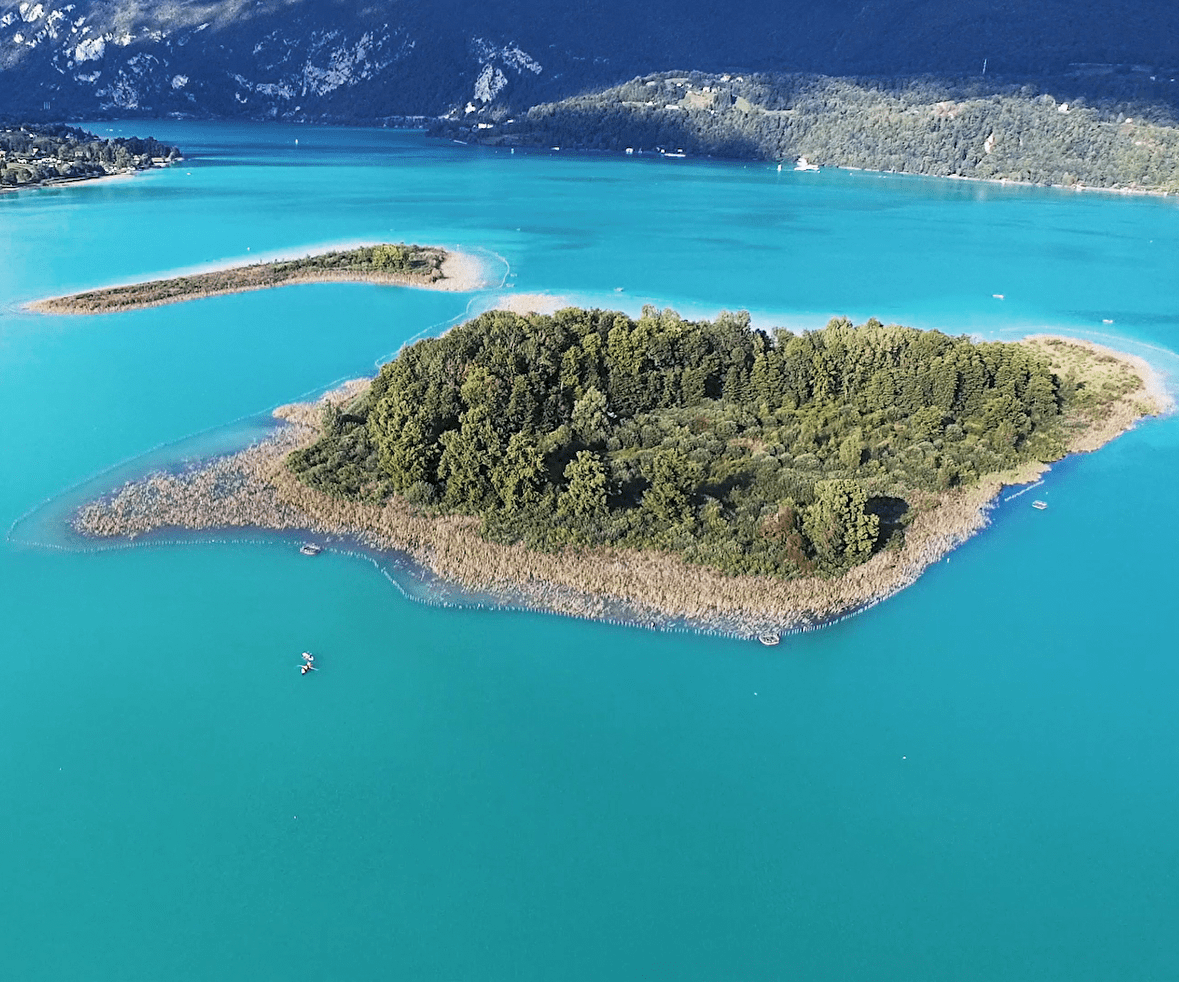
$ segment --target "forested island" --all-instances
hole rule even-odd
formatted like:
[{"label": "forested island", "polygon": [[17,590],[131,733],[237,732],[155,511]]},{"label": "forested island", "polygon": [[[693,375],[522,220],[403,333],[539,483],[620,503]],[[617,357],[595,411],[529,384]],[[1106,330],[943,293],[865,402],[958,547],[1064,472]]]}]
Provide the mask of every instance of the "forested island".
[{"label": "forested island", "polygon": [[299,258],[261,262],[193,274],[105,288],[32,302],[28,307],[37,312],[55,314],[96,314],[145,308],[206,297],[271,288],[300,283],[329,282],[359,282],[461,291],[472,290],[481,284],[480,264],[472,258],[435,247],[387,243],[315,253]]},{"label": "forested island", "polygon": [[1030,84],[995,84],[978,78],[958,82],[932,78],[864,79],[769,73],[738,75],[687,72],[651,74],[599,92],[534,106],[519,115],[501,111],[457,116],[438,122],[433,132],[493,145],[575,148],[649,153],[676,152],[734,158],[791,161],[803,156],[812,164],[927,175],[1173,193],[1179,191],[1179,121],[1168,104],[1131,105],[1110,100],[1060,100]]},{"label": "forested island", "polygon": [[566,309],[550,316],[491,311],[443,335],[408,346],[374,378],[312,406],[289,407],[279,414],[297,424],[245,452],[176,474],[156,474],[82,510],[75,527],[90,536],[131,536],[166,527],[255,526],[320,530],[408,553],[443,577],[498,596],[568,613],[750,633],[800,628],[846,614],[891,594],[985,523],[985,507],[1002,485],[1033,480],[1049,463],[1072,451],[1094,449],[1164,404],[1145,363],[1086,343],[1054,338],[988,343],[893,325],[832,320],[824,329],[798,334],[755,330],[743,312],[695,322],[649,306],[637,320],[615,311]]},{"label": "forested island", "polygon": [[27,125],[0,124],[0,191],[93,179],[162,166],[181,159],[180,149],[149,138],[124,138],[104,139],[77,127],[47,124]]}]

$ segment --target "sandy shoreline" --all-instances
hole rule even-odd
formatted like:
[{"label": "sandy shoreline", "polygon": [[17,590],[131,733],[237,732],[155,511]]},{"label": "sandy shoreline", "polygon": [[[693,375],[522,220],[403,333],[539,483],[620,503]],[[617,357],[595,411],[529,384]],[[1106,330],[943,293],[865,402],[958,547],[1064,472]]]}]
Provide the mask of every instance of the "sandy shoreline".
[{"label": "sandy shoreline", "polygon": [[106,174],[89,177],[58,178],[38,183],[18,186],[0,186],[0,194],[81,185],[92,185],[106,182],[119,181],[133,178],[143,173],[148,173],[159,168],[153,167],[125,171],[111,174]]},{"label": "sandy shoreline", "polygon": [[565,307],[573,306],[573,301],[569,298],[561,295],[535,292],[532,293],[508,294],[498,300],[494,309],[509,311],[523,316],[531,314],[552,314]]},{"label": "sandy shoreline", "polygon": [[[1049,184],[1006,178],[988,178],[960,175],[945,175],[944,178],[949,180],[974,182],[1021,188],[1030,187],[1048,188],[1076,192],[1097,192],[1131,196],[1169,197],[1173,193],[1165,190],[1146,188],[1133,188],[1120,186],[1106,187],[1078,183],[1070,185],[1060,184]],[[902,171],[879,171],[860,168],[839,168],[866,170],[871,173],[905,174],[921,177],[932,177],[941,175],[925,175]]]},{"label": "sandy shoreline", "polygon": [[[885,550],[835,580],[815,576],[786,581],[766,576],[730,576],[659,552],[617,548],[569,549],[559,553],[543,553],[482,540],[474,517],[428,515],[397,498],[378,506],[330,498],[300,482],[284,467],[287,454],[316,440],[322,404],[347,402],[369,383],[358,379],[316,402],[279,407],[274,416],[286,422],[272,436],[240,452],[206,462],[179,474],[157,472],[79,510],[73,526],[85,536],[132,538],[162,528],[208,529],[251,528],[307,531],[346,538],[374,550],[400,550],[437,577],[509,605],[588,618],[620,620],[651,627],[676,626],[745,637],[810,629],[872,606],[915,582],[925,569],[983,528],[1003,487],[1035,482],[1051,465],[1034,462],[943,495],[925,495],[900,549]],[[1085,341],[1041,335],[1024,340],[1060,363],[1089,355],[1132,368],[1139,386],[1123,395],[1100,423],[1082,429],[1069,444],[1069,453],[1096,450],[1146,416],[1168,411],[1173,404],[1155,370],[1143,359]]]},{"label": "sandy shoreline", "polygon": [[[238,274],[279,263],[320,256],[336,250],[330,249],[302,254],[285,259],[272,258],[244,263],[240,261],[192,272],[124,283],[62,296],[39,299],[25,304],[24,309],[37,313],[55,315],[98,314],[144,309],[212,297],[312,283],[360,283],[454,292],[472,292],[489,285],[487,267],[477,256],[436,246],[419,247],[442,255],[441,278],[431,280],[412,275],[371,271],[324,270],[312,269],[298,272],[279,282],[233,284],[222,287],[206,288],[200,285],[201,281],[219,275]],[[175,280],[193,281],[193,288],[190,292],[158,299],[103,306],[91,306],[85,302],[96,296],[136,288],[144,289]]]}]

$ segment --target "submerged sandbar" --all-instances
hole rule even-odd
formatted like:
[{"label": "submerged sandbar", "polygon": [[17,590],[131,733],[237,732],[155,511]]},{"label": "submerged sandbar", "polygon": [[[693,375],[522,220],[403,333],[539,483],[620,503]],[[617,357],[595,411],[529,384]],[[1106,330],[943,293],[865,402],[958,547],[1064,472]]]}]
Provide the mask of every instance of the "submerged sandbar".
[{"label": "submerged sandbar", "polygon": [[467,293],[484,285],[482,264],[473,256],[431,246],[381,243],[375,245],[313,253],[303,257],[238,265],[216,270],[109,287],[31,302],[28,309],[45,314],[98,314],[134,310],[214,296],[272,288],[303,283],[350,282],[402,286]]}]

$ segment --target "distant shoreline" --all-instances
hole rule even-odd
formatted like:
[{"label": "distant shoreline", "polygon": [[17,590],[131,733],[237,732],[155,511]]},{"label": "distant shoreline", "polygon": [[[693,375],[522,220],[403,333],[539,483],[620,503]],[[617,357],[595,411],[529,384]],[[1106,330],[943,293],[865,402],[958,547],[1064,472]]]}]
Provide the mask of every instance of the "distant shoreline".
[{"label": "distant shoreline", "polygon": [[89,185],[94,184],[129,179],[155,168],[129,169],[125,171],[116,173],[89,176],[56,178],[34,183],[12,186],[6,186],[0,185],[0,194],[85,184]]},{"label": "distant shoreline", "polygon": [[[224,266],[194,273],[117,285],[29,302],[24,308],[37,313],[52,315],[99,314],[135,310],[185,302],[191,300],[310,283],[362,283],[468,293],[485,285],[486,279],[482,262],[473,255],[432,246],[392,247],[378,244],[343,251],[325,250],[306,254],[300,257]],[[412,267],[406,271],[355,267],[327,268],[319,264],[327,258],[370,252],[375,248],[404,248],[409,250]]]},{"label": "distant shoreline", "polygon": [[[1149,188],[1105,187],[1078,182],[1071,185],[1004,178],[988,178],[965,175],[941,175],[917,173],[910,171],[832,164],[816,165],[816,172],[831,170],[854,173],[908,177],[917,179],[976,183],[1017,188],[1038,188],[1074,192],[1105,193],[1123,196],[1143,196],[1161,198],[1176,197],[1174,192]],[[569,145],[559,149],[563,152],[613,157],[640,156],[646,159],[660,160],[667,159],[748,165],[752,163],[764,164],[768,168],[775,167],[775,161],[756,156],[734,157],[705,153],[685,153],[682,158],[652,150],[638,151],[629,156],[625,150],[607,149]],[[518,145],[481,143],[476,140],[473,145],[497,148],[509,146],[524,153],[551,154],[554,149],[538,145]],[[450,138],[436,137],[447,142],[457,142]],[[789,159],[777,163],[790,164]],[[792,165],[789,172],[796,172]]]},{"label": "distant shoreline", "polygon": [[[806,630],[839,620],[878,603],[915,582],[924,570],[989,524],[988,512],[1004,487],[1035,482],[1051,465],[1033,462],[956,490],[929,496],[898,549],[886,549],[840,576],[784,580],[768,576],[730,575],[657,551],[603,547],[548,553],[487,541],[478,535],[478,518],[428,514],[396,497],[381,505],[331,498],[303,483],[285,467],[288,454],[315,441],[324,403],[343,405],[364,392],[369,380],[357,380],[313,403],[280,407],[274,415],[287,423],[272,436],[236,454],[215,459],[178,474],[155,473],[79,510],[73,527],[84,536],[133,538],[163,528],[211,529],[258,528],[312,532],[350,539],[377,551],[402,551],[435,576],[508,605],[587,618],[624,621],[647,627],[678,626],[741,637]],[[1097,373],[1115,362],[1131,369],[1139,385],[1119,398],[1101,419],[1077,425],[1067,447],[1069,454],[1098,449],[1145,417],[1170,410],[1170,400],[1156,371],[1143,359],[1086,341],[1042,335],[1022,340],[1061,366],[1085,365]]]}]

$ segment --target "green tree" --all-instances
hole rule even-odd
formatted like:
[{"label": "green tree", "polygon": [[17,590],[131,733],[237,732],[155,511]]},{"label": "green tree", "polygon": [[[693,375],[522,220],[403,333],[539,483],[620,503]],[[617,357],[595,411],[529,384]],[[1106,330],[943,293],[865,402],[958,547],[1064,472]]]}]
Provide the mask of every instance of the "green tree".
[{"label": "green tree", "polygon": [[545,477],[544,458],[534,437],[527,433],[515,433],[510,437],[503,460],[491,470],[491,482],[505,509],[511,512],[536,504],[539,500]]},{"label": "green tree", "polygon": [[805,511],[804,530],[820,560],[831,569],[853,565],[869,558],[879,535],[879,517],[865,511],[867,492],[856,482],[848,480],[824,480],[815,485],[815,502]]},{"label": "green tree", "polygon": [[863,456],[864,446],[862,433],[858,428],[842,441],[839,448],[840,460],[844,467],[853,470],[859,467]]},{"label": "green tree", "polygon": [[577,439],[587,446],[597,444],[605,440],[608,424],[606,397],[595,386],[590,386],[582,397],[573,406],[571,422],[572,430]]},{"label": "green tree", "polygon": [[692,515],[689,497],[694,493],[702,477],[702,467],[679,450],[660,449],[653,454],[648,465],[646,475],[650,483],[642,499],[643,507],[665,522],[675,524],[690,521]]},{"label": "green tree", "polygon": [[410,250],[404,245],[380,244],[372,248],[371,263],[377,270],[394,271],[403,270],[408,264]]},{"label": "green tree", "polygon": [[581,450],[565,469],[564,475],[568,483],[558,499],[558,515],[584,518],[605,514],[607,507],[608,482],[605,469],[599,456],[591,451]]}]

